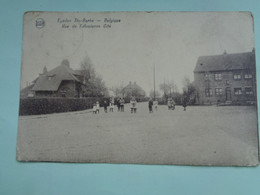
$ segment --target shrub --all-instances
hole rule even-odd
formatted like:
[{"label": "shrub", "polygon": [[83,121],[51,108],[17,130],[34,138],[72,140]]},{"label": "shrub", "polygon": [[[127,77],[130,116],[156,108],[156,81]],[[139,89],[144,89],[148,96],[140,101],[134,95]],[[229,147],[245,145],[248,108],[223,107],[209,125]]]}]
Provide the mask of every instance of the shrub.
[{"label": "shrub", "polygon": [[47,114],[54,113],[67,112],[83,110],[92,108],[94,103],[98,100],[100,102],[100,106],[104,106],[103,105],[104,100],[109,100],[106,98],[99,98],[89,97],[87,98],[21,98],[20,101],[20,106],[19,115],[34,115]]}]

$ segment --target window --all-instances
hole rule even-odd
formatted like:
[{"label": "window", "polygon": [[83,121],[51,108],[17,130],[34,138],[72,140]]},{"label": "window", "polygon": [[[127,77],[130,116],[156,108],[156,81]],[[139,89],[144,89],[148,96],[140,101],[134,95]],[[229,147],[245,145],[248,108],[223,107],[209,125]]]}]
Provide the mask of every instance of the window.
[{"label": "window", "polygon": [[242,95],[242,88],[234,88],[234,94],[237,95]]},{"label": "window", "polygon": [[229,85],[230,84],[229,80],[226,80],[226,84]]},{"label": "window", "polygon": [[205,80],[209,80],[210,78],[210,74],[206,73],[205,72],[204,78]]},{"label": "window", "polygon": [[244,78],[247,79],[252,79],[252,74],[250,73],[245,73]]},{"label": "window", "polygon": [[222,95],[222,88],[216,88],[215,91],[215,93],[217,96]]},{"label": "window", "polygon": [[205,93],[206,97],[209,97],[213,95],[212,89],[208,88],[209,89],[205,89]]},{"label": "window", "polygon": [[234,73],[233,76],[234,80],[241,80],[241,73]]},{"label": "window", "polygon": [[215,75],[215,80],[222,80],[222,74],[220,73],[215,73],[214,77]]},{"label": "window", "polygon": [[245,94],[248,95],[252,95],[253,93],[252,87],[246,87],[245,90]]},{"label": "window", "polygon": [[28,97],[34,97],[35,96],[35,92],[34,91],[30,91],[27,96]]},{"label": "window", "polygon": [[47,79],[50,80],[52,80],[55,75],[55,74],[51,75],[47,75]]}]

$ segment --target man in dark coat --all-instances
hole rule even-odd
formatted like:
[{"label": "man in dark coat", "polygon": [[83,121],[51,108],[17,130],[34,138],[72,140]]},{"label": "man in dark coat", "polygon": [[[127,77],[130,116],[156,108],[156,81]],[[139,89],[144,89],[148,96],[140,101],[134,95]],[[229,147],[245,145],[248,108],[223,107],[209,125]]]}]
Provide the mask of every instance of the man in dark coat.
[{"label": "man in dark coat", "polygon": [[104,103],[104,112],[107,113],[108,102],[105,100]]},{"label": "man in dark coat", "polygon": [[153,101],[150,97],[150,100],[148,102],[149,113],[152,113],[153,111]]},{"label": "man in dark coat", "polygon": [[186,96],[184,96],[183,101],[183,106],[185,112],[186,110],[186,109],[188,101],[188,97]]},{"label": "man in dark coat", "polygon": [[124,107],[125,101],[122,97],[120,100],[120,108],[121,112],[124,112]]},{"label": "man in dark coat", "polygon": [[117,103],[118,111],[120,111],[120,98],[117,98],[116,105]]}]

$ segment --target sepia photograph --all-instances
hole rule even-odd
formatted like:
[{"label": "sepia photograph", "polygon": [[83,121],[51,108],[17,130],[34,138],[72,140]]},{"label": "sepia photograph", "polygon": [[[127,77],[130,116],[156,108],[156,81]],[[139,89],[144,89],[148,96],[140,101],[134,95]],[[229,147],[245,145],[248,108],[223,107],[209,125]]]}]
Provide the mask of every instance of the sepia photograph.
[{"label": "sepia photograph", "polygon": [[17,145],[17,161],[99,163],[148,164],[222,166],[257,166],[259,162],[259,149],[257,103],[257,87],[253,15],[248,12],[86,12],[26,12],[24,16],[20,92],[20,100]]}]

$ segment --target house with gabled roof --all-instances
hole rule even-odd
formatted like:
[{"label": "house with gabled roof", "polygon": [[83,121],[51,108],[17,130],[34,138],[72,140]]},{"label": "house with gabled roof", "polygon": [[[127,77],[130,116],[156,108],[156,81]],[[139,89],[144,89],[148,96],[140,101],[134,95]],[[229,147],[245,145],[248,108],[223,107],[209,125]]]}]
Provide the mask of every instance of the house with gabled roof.
[{"label": "house with gabled roof", "polygon": [[39,77],[33,81],[33,83],[27,96],[30,97],[80,97],[82,93],[82,88],[84,85],[84,78],[80,73],[79,71],[74,71],[74,70],[70,68],[68,60],[63,60],[61,64],[55,68],[49,71],[47,71],[46,67],[44,68],[43,73],[39,74]]},{"label": "house with gabled roof", "polygon": [[197,61],[196,66],[194,70],[194,81],[193,83],[196,89],[196,104],[229,104],[236,103],[234,104],[256,103],[256,75],[255,56],[255,52],[253,48],[252,52],[236,53],[229,54],[225,52],[221,55],[205,56],[200,56]]},{"label": "house with gabled roof", "polygon": [[130,98],[132,96],[136,97],[137,98],[141,98],[145,97],[145,91],[135,82],[132,83],[131,80],[128,85],[125,86],[122,90],[123,97]]}]

